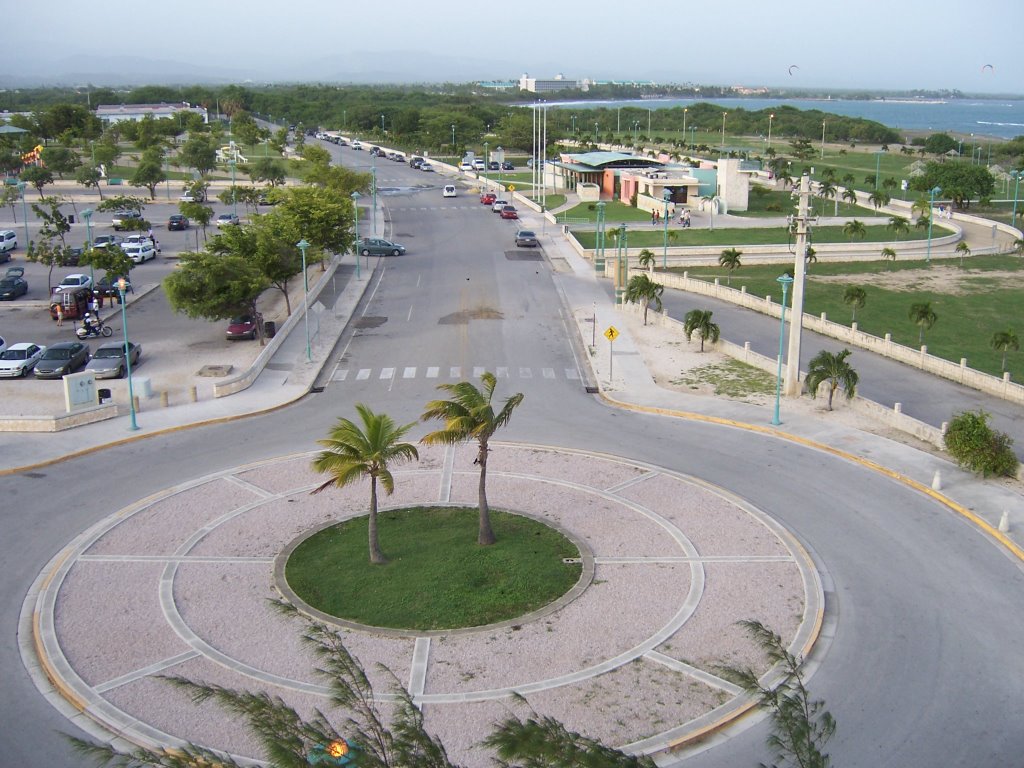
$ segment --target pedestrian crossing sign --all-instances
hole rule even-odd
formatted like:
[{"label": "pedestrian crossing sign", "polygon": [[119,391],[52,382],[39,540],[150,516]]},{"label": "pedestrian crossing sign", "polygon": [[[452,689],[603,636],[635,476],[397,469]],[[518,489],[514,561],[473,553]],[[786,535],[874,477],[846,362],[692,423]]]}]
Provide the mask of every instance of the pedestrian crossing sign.
[{"label": "pedestrian crossing sign", "polygon": [[609,326],[604,333],[604,335],[610,342],[614,342],[619,335],[619,331],[613,326]]}]

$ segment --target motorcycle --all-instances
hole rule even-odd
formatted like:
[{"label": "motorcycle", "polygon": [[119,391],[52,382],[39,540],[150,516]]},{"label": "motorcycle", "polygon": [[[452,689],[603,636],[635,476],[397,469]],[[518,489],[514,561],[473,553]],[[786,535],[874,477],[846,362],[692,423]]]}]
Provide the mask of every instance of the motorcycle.
[{"label": "motorcycle", "polygon": [[90,326],[83,325],[76,328],[75,333],[80,340],[84,340],[89,338],[110,337],[113,331],[110,327],[101,322]]}]

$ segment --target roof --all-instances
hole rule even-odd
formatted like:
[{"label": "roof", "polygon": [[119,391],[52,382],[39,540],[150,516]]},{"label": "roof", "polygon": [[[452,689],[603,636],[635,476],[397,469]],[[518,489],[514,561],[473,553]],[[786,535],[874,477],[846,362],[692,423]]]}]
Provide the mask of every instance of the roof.
[{"label": "roof", "polygon": [[647,158],[625,153],[606,151],[596,151],[584,153],[566,155],[576,164],[587,167],[588,170],[599,170],[615,168],[637,168],[659,166],[665,165],[661,161],[651,158]]}]

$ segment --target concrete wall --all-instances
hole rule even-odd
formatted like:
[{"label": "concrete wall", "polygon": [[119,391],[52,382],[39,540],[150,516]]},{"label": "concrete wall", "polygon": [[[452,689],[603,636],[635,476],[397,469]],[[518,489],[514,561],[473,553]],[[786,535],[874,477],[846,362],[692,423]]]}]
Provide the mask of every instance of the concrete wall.
[{"label": "concrete wall", "polygon": [[748,207],[749,183],[749,174],[740,172],[740,160],[733,158],[723,158],[718,161],[718,193],[724,204],[723,212],[738,211],[746,211]]}]

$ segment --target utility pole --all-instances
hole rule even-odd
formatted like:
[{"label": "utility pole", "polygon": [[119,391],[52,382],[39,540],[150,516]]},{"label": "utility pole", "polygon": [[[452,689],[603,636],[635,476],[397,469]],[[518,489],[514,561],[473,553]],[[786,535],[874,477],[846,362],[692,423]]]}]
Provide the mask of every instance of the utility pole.
[{"label": "utility pole", "polygon": [[792,221],[795,225],[795,233],[796,251],[794,263],[792,305],[790,329],[784,390],[787,397],[799,397],[801,390],[799,375],[805,272],[809,227],[816,219],[808,216],[810,189],[810,176],[805,174],[801,176],[800,184],[798,214]]}]

